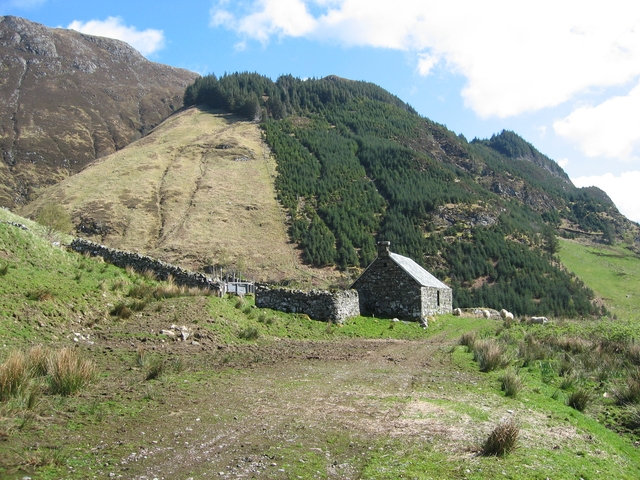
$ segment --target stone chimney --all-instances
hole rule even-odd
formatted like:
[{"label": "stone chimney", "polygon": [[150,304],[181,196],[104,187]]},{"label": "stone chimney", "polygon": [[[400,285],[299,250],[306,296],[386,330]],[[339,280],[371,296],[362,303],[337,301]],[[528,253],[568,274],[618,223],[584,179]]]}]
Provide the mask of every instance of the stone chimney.
[{"label": "stone chimney", "polygon": [[378,257],[389,257],[390,253],[390,242],[388,241],[379,241],[377,243]]}]

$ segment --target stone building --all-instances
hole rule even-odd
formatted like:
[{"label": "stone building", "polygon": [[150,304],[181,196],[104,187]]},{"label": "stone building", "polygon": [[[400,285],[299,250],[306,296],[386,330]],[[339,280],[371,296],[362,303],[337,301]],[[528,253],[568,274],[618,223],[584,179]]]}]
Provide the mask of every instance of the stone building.
[{"label": "stone building", "polygon": [[357,290],[359,295],[360,309],[363,314],[372,314],[383,317],[395,317],[409,319],[420,319],[435,314],[452,313],[452,290],[411,259],[389,251],[390,242],[378,242],[378,256],[353,284],[351,288]]}]

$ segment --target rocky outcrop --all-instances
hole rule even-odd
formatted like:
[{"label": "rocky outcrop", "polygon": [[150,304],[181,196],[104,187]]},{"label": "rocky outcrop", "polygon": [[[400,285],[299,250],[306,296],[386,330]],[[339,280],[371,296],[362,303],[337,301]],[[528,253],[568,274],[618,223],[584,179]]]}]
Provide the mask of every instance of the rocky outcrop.
[{"label": "rocky outcrop", "polygon": [[144,135],[182,106],[184,89],[197,77],[195,73],[151,62],[124,42],[82,34],[72,30],[50,28],[18,17],[0,16],[0,152],[0,205],[10,206],[26,203],[37,196],[38,190],[77,172],[96,159],[116,151]]},{"label": "rocky outcrop", "polygon": [[280,311],[294,313],[303,313],[316,320],[324,320],[342,323],[345,319],[360,315],[358,292],[354,290],[339,291],[333,292],[317,290],[308,291],[273,288],[263,285],[256,285],[255,305],[260,308],[268,308]]}]

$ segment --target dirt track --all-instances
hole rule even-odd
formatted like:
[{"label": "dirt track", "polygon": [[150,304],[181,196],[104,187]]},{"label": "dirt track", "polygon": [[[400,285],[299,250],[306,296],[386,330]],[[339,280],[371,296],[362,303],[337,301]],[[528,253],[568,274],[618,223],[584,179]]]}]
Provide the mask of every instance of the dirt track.
[{"label": "dirt track", "polygon": [[[451,380],[465,383],[477,380],[452,368],[449,343],[437,338],[426,341],[350,340],[331,342],[279,342],[270,344],[228,347],[200,354],[189,359],[190,371],[179,375],[180,380],[155,384],[145,411],[122,419],[117,426],[107,419],[92,448],[96,454],[116,460],[118,464],[108,466],[100,473],[131,478],[210,478],[213,474],[221,478],[296,478],[294,461],[304,464],[307,454],[324,459],[318,475],[339,478],[357,478],[370,452],[383,441],[397,436],[410,437],[468,456],[474,448],[474,440],[449,421],[450,412],[420,399],[426,396],[444,399],[451,394]],[[135,397],[141,386],[128,386]]]}]

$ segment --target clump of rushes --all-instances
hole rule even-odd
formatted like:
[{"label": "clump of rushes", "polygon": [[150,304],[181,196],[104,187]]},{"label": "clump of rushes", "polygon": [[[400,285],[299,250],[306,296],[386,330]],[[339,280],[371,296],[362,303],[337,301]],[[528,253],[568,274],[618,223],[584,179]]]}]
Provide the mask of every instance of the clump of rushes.
[{"label": "clump of rushes", "polygon": [[254,327],[248,327],[238,332],[238,337],[245,340],[254,340],[258,338],[259,336],[259,331]]},{"label": "clump of rushes", "polygon": [[28,292],[26,296],[29,300],[38,301],[46,301],[53,300],[54,296],[52,292],[49,289],[43,288]]},{"label": "clump of rushes", "polygon": [[17,350],[11,352],[7,358],[0,366],[0,401],[4,401],[16,394],[23,388],[28,378],[27,359],[23,353]]},{"label": "clump of rushes", "polygon": [[149,361],[146,376],[146,380],[151,380],[160,378],[164,372],[165,368],[165,361],[159,358],[155,358]]},{"label": "clump of rushes", "polygon": [[492,339],[485,339],[475,342],[473,349],[474,360],[478,363],[480,371],[487,372],[505,367],[508,363],[508,360],[505,356],[504,348],[497,343]]},{"label": "clump of rushes", "polygon": [[[6,360],[0,366],[0,401],[4,401],[26,389],[31,379],[36,378],[45,378],[49,386],[48,392],[52,394],[69,395],[73,394],[93,379],[95,374],[95,367],[92,361],[81,358],[77,351],[67,348],[56,351],[49,351],[41,346],[35,346],[25,354],[17,350],[10,353]],[[36,402],[38,392],[34,390],[28,395],[28,406]]]},{"label": "clump of rushes", "polygon": [[579,388],[570,394],[567,399],[566,404],[571,407],[581,412],[585,410],[591,401],[592,397],[589,391]]},{"label": "clump of rushes", "polygon": [[151,270],[145,270],[142,274],[143,277],[148,280],[156,280],[157,278],[155,273]]},{"label": "clump of rushes", "polygon": [[501,388],[505,393],[505,395],[512,398],[516,398],[519,392],[523,388],[523,383],[521,378],[519,374],[516,370],[511,369],[506,371],[504,375],[501,378]]},{"label": "clump of rushes", "polygon": [[150,298],[153,294],[155,290],[153,286],[145,284],[137,284],[130,287],[129,291],[126,295],[132,298],[141,299]]},{"label": "clump of rushes", "polygon": [[615,392],[614,394],[618,404],[636,404],[640,403],[640,370],[636,369],[626,380],[624,388]]},{"label": "clump of rushes", "polygon": [[27,357],[31,375],[37,377],[46,376],[48,369],[48,363],[51,352],[41,345],[33,346],[28,352]]},{"label": "clump of rushes", "polygon": [[120,302],[114,306],[110,312],[111,316],[116,316],[122,319],[126,319],[132,316],[132,311],[124,302]]},{"label": "clump of rushes", "polygon": [[144,300],[136,300],[132,301],[129,305],[129,308],[133,311],[138,312],[142,311],[146,307],[148,303],[147,300],[142,299]]},{"label": "clump of rushes", "polygon": [[473,332],[467,332],[462,335],[459,341],[459,344],[465,346],[469,352],[473,351],[474,346],[477,340],[477,335],[475,331],[471,331]]},{"label": "clump of rushes", "polygon": [[77,351],[67,348],[64,348],[51,354],[49,358],[48,374],[49,386],[51,393],[66,396],[72,395],[92,380],[95,374],[95,366],[92,361],[81,358]]},{"label": "clump of rushes", "polygon": [[139,367],[143,367],[147,365],[148,361],[148,356],[146,351],[143,347],[139,346],[136,351],[136,355],[135,359],[136,363]]},{"label": "clump of rushes", "polygon": [[500,422],[489,435],[482,447],[482,454],[486,456],[503,456],[514,451],[517,446],[517,442],[519,434],[519,426],[514,419],[509,419]]}]

